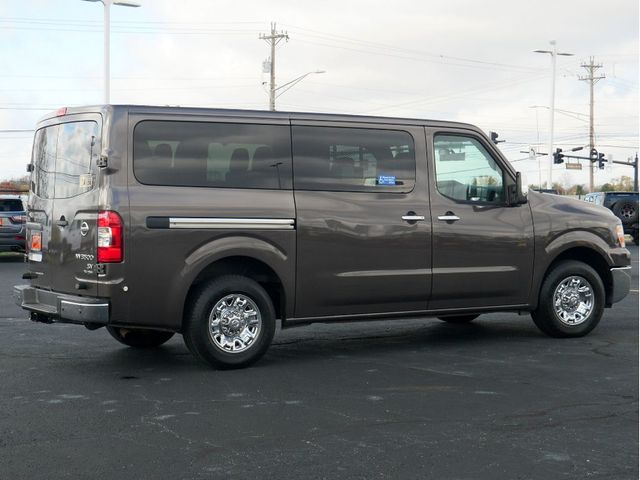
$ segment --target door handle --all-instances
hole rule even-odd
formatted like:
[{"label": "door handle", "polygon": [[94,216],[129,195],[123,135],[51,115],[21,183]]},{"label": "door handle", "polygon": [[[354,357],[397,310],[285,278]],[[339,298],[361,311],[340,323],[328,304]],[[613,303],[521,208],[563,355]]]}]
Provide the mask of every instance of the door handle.
[{"label": "door handle", "polygon": [[68,221],[66,220],[64,216],[63,215],[60,219],[55,222],[57,226],[64,227],[65,227],[68,225]]},{"label": "door handle", "polygon": [[451,211],[447,211],[444,215],[438,216],[438,220],[443,221],[450,222],[454,222],[460,220],[460,217],[459,217],[452,212]]},{"label": "door handle", "polygon": [[425,220],[425,216],[419,215],[412,211],[407,212],[407,214],[402,216],[401,219],[409,223],[414,223],[418,221],[423,221]]}]

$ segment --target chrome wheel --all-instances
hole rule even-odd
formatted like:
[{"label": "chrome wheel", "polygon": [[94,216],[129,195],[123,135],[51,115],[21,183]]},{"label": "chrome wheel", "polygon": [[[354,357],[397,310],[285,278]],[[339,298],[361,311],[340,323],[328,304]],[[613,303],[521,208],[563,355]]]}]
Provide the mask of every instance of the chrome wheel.
[{"label": "chrome wheel", "polygon": [[584,278],[580,276],[570,276],[561,281],[555,289],[553,297],[553,307],[556,314],[561,322],[567,325],[573,326],[578,325],[586,321],[592,312],[594,307],[594,293],[591,284]]},{"label": "chrome wheel", "polygon": [[209,315],[208,328],[209,336],[215,346],[226,353],[239,353],[245,351],[254,343],[260,332],[262,321],[261,314],[255,302],[244,294],[234,293],[226,296],[217,302]]}]

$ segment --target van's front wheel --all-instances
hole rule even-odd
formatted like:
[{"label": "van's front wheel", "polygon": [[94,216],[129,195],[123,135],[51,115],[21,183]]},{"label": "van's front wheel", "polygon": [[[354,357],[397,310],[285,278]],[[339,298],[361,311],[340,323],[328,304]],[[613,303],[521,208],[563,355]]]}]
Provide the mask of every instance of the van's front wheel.
[{"label": "van's front wheel", "polygon": [[105,327],[114,339],[125,345],[136,348],[152,348],[157,347],[165,343],[174,336],[174,332],[161,331],[157,330],[133,329],[109,326]]},{"label": "van's front wheel", "polygon": [[191,306],[187,314],[183,335],[185,343],[195,357],[217,368],[239,368],[247,366],[255,362],[265,353],[273,338],[275,331],[275,312],[270,297],[261,285],[246,277],[234,275],[226,275],[208,282],[198,289],[192,298]]},{"label": "van's front wheel", "polygon": [[594,329],[599,322],[603,314],[605,299],[605,290],[602,280],[594,269],[583,262],[568,260],[560,263],[551,270],[543,282],[540,294],[538,308],[532,312],[532,317],[538,328],[549,336],[558,337],[575,337],[584,336]]}]

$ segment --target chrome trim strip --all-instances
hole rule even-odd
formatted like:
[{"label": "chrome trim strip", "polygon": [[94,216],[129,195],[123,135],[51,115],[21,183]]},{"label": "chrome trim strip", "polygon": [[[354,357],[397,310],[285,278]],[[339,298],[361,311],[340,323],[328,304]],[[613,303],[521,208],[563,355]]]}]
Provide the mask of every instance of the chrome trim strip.
[{"label": "chrome trim strip", "polygon": [[295,219],[254,218],[211,218],[207,217],[201,218],[179,217],[171,217],[169,220],[169,229],[243,229],[266,230],[294,230]]},{"label": "chrome trim strip", "polygon": [[610,270],[629,270],[633,268],[630,266],[625,266],[623,267],[611,267]]},{"label": "chrome trim strip", "polygon": [[61,300],[61,304],[78,306],[83,307],[107,307],[110,305],[107,303],[85,303],[75,302],[67,300]]},{"label": "chrome trim strip", "polygon": [[410,269],[388,270],[378,270],[356,271],[349,271],[341,272],[336,274],[337,277],[381,277],[404,276],[422,276],[431,274],[431,269]]},{"label": "chrome trim strip", "polygon": [[456,274],[496,273],[512,272],[517,271],[517,267],[511,266],[499,266],[462,267],[436,267],[432,269],[433,275]]}]

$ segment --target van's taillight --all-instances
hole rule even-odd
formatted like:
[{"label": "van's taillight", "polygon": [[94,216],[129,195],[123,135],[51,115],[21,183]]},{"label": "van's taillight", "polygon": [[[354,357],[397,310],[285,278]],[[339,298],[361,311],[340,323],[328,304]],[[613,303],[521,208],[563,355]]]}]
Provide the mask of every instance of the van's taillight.
[{"label": "van's taillight", "polygon": [[62,107],[56,110],[56,116],[62,116],[66,115],[67,111],[67,107]]},{"label": "van's taillight", "polygon": [[122,262],[123,258],[123,223],[121,218],[115,211],[100,211],[98,217],[98,240],[97,257],[99,263],[111,263]]}]

